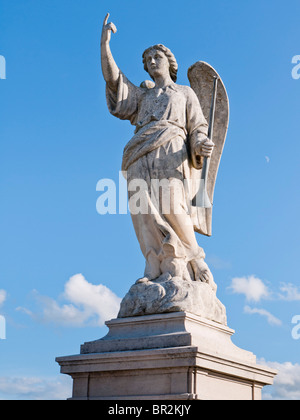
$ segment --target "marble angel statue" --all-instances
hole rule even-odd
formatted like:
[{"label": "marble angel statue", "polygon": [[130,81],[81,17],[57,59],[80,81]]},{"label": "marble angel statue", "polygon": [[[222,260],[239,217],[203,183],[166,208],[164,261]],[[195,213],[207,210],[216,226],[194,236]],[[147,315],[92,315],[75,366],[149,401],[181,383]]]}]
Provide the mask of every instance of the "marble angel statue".
[{"label": "marble angel statue", "polygon": [[[211,159],[208,183],[209,194],[212,201],[216,176],[226,134],[228,119],[228,106],[226,92],[221,81],[217,99],[215,136],[213,143],[208,137],[208,117],[211,100],[212,82],[215,72],[209,65],[199,62],[189,69],[189,77],[192,87],[176,84],[178,67],[177,62],[172,52],[166,47],[160,44],[147,48],[143,54],[144,69],[148,72],[152,80],[143,82],[139,87],[131,83],[118,67],[112,55],[110,47],[111,34],[116,32],[115,24],[108,22],[109,13],[105,18],[102,30],[101,43],[101,58],[102,70],[106,85],[106,96],[108,108],[111,114],[122,120],[129,120],[135,128],[134,135],[125,147],[123,155],[122,170],[126,175],[128,185],[136,179],[143,179],[149,187],[143,191],[143,199],[147,206],[147,211],[130,213],[137,238],[146,261],[145,273],[136,283],[147,283],[162,279],[180,278],[184,281],[208,283],[215,292],[216,286],[211,271],[206,263],[204,250],[197,243],[195,232],[211,236],[211,209],[200,208],[192,205],[192,201],[199,186],[196,182],[186,182],[199,180],[204,158]],[[168,211],[163,211],[161,198],[165,194],[169,200]],[[165,188],[153,189],[153,180],[157,180]],[[133,192],[128,190],[129,203]],[[169,181],[164,185],[163,180]]]}]

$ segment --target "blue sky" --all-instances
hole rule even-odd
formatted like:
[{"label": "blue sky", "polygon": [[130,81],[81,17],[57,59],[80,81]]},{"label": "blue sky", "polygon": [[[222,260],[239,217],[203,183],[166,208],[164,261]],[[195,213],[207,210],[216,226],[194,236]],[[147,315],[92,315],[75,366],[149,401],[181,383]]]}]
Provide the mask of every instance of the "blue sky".
[{"label": "blue sky", "polygon": [[[233,339],[236,345],[251,351],[281,372],[274,386],[266,388],[265,398],[300,398],[299,363],[300,341],[292,337],[292,318],[300,312],[299,253],[299,107],[300,80],[292,78],[293,57],[300,54],[299,2],[295,0],[284,3],[275,0],[233,1],[156,1],[146,3],[135,0],[42,0],[0,0],[0,54],[6,59],[6,80],[0,80],[0,238],[0,314],[6,318],[6,340],[0,340],[0,399],[66,398],[70,393],[70,381],[60,374],[54,357],[78,353],[81,343],[105,336],[104,319],[109,319],[133,282],[143,274],[144,263],[129,215],[100,215],[96,213],[97,182],[104,177],[118,181],[123,148],[132,135],[133,127],[127,122],[117,120],[108,113],[105,98],[105,87],[100,68],[99,45],[102,22],[107,11],[119,30],[110,43],[118,65],[131,81],[137,84],[150,77],[144,72],[141,57],[146,47],[162,42],[173,51],[179,64],[178,84],[188,84],[187,68],[198,60],[206,61],[216,68],[226,85],[230,102],[230,125],[216,185],[212,238],[197,237],[199,245],[203,246],[218,286],[218,297],[226,305],[229,326],[237,331]],[[109,305],[103,305],[103,295]]]}]

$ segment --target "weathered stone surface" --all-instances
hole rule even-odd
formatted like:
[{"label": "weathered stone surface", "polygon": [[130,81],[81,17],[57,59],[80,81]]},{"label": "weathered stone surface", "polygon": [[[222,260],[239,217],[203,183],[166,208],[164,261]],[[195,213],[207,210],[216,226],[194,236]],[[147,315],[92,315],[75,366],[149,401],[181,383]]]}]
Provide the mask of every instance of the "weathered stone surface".
[{"label": "weathered stone surface", "polygon": [[109,400],[176,400],[186,400],[190,399],[205,400],[261,400],[261,390],[263,386],[272,384],[276,371],[256,364],[255,355],[234,345],[231,339],[234,331],[225,326],[188,313],[179,312],[170,314],[154,315],[112,320],[106,323],[110,332],[102,339],[82,345],[80,355],[56,358],[61,367],[61,372],[72,376],[74,382],[72,400],[111,399]]},{"label": "weathered stone surface", "polygon": [[[143,278],[153,281],[163,275],[169,274],[174,278],[178,277],[208,283],[214,289],[213,276],[204,260],[205,256],[204,250],[197,243],[195,232],[211,236],[211,209],[193,203],[199,186],[207,183],[210,201],[212,201],[215,181],[227,131],[228,119],[228,100],[225,88],[219,76],[212,67],[204,63],[197,63],[188,71],[192,87],[176,84],[178,66],[175,56],[168,48],[161,44],[154,45],[145,50],[143,56],[144,68],[149,74],[154,82],[146,81],[139,86],[134,85],[117,66],[110,49],[111,34],[116,32],[115,24],[108,22],[109,14],[104,21],[101,40],[101,59],[103,75],[106,82],[106,96],[108,108],[111,114],[122,120],[129,120],[135,127],[134,135],[124,148],[122,164],[122,171],[127,177],[129,206],[134,227],[146,263]],[[220,88],[213,107],[211,100],[215,85],[214,81],[217,77]],[[211,158],[211,163],[206,173],[204,162]],[[215,110],[215,118],[209,118],[210,110]],[[213,126],[216,128],[214,137]],[[202,306],[201,300],[198,306]]]},{"label": "weathered stone surface", "polygon": [[98,340],[84,343],[81,347],[81,354],[101,353],[148,349],[196,346],[203,352],[208,351],[212,353],[229,357],[251,363],[255,363],[256,359],[253,353],[241,349],[234,345],[231,338],[235,331],[226,326],[221,324],[187,312],[175,312],[169,313],[141,316],[114,319],[106,322],[109,331],[106,336]]},{"label": "weathered stone surface", "polygon": [[212,288],[207,283],[194,281],[185,281],[178,277],[170,278],[171,277],[164,278],[163,276],[155,281],[149,281],[138,283],[132,286],[127,294],[122,301],[118,317],[121,318],[136,316],[165,313],[174,312],[186,311],[216,322],[227,325],[225,306],[220,302]]}]

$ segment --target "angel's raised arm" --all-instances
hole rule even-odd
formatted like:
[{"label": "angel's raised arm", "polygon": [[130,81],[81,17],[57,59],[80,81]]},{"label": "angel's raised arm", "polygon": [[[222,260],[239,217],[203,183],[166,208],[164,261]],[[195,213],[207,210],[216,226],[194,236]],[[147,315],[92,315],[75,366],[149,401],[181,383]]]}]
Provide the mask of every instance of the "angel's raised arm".
[{"label": "angel's raised arm", "polygon": [[110,47],[111,32],[116,33],[117,31],[116,26],[112,23],[108,23],[109,13],[105,17],[102,30],[101,41],[101,62],[103,75],[106,82],[112,90],[117,90],[118,83],[120,71],[112,55]]}]

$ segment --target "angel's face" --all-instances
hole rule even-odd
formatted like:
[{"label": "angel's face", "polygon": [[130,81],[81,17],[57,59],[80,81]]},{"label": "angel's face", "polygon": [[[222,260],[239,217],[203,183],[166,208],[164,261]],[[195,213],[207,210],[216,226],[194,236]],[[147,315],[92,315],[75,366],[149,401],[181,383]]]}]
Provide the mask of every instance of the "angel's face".
[{"label": "angel's face", "polygon": [[156,77],[169,75],[170,73],[170,68],[168,59],[163,52],[155,49],[153,49],[148,52],[146,56],[146,61],[148,72],[153,79],[155,80]]}]

